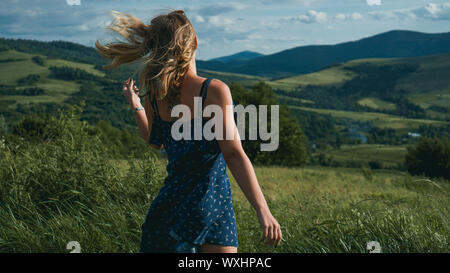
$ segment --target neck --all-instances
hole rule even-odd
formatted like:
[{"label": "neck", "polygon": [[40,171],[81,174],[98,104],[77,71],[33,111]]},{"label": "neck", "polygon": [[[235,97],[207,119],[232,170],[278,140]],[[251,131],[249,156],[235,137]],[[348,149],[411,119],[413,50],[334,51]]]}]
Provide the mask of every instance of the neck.
[{"label": "neck", "polygon": [[188,70],[185,75],[187,79],[188,78],[193,78],[197,77],[197,71],[196,66],[195,55],[194,55],[190,62],[190,64]]}]

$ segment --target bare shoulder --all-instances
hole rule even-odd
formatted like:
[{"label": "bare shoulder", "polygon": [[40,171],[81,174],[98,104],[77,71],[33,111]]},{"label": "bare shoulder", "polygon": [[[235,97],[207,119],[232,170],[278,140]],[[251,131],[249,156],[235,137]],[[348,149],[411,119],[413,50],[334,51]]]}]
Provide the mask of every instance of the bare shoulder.
[{"label": "bare shoulder", "polygon": [[232,100],[231,92],[229,86],[221,80],[213,78],[211,81],[208,88],[208,95],[207,99],[209,102],[209,104],[230,104]]}]

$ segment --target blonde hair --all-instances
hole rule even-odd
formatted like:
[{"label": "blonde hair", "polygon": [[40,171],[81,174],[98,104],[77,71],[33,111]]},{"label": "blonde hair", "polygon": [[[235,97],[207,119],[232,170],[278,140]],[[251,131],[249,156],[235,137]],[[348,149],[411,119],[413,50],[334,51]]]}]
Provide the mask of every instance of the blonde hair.
[{"label": "blonde hair", "polygon": [[103,45],[97,40],[94,44],[102,56],[113,61],[109,64],[103,68],[109,70],[114,69],[123,64],[138,62],[143,62],[144,67],[139,74],[139,85],[141,90],[146,90],[153,98],[162,99],[166,98],[169,108],[178,103],[183,78],[187,71],[196,49],[195,40],[196,35],[193,27],[183,10],[174,10],[172,12],[154,17],[149,24],[145,24],[139,19],[129,14],[125,14],[121,12],[113,11],[114,20],[107,28],[119,34],[126,39],[126,42],[120,42],[110,43]]}]

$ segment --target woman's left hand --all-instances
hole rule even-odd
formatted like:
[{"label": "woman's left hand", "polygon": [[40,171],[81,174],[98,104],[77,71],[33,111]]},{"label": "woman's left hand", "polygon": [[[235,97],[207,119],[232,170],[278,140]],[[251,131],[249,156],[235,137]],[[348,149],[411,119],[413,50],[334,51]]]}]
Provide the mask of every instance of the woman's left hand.
[{"label": "woman's left hand", "polygon": [[128,80],[124,82],[123,89],[123,94],[132,108],[134,109],[140,106],[141,106],[141,100],[139,96],[139,89],[134,85],[135,83],[133,79],[128,79]]},{"label": "woman's left hand", "polygon": [[260,223],[263,232],[262,234],[261,241],[265,241],[267,239],[266,243],[264,244],[269,245],[278,246],[279,245],[282,239],[282,234],[280,226],[276,219],[273,216],[270,212],[271,211],[267,209],[266,211],[260,212],[257,213],[258,219]]}]

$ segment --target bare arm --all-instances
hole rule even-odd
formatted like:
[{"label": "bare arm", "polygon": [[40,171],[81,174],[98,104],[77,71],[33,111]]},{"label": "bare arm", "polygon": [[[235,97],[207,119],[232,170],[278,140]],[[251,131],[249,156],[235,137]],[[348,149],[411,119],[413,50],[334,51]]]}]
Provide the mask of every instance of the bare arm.
[{"label": "bare arm", "polygon": [[[268,239],[267,244],[279,245],[282,237],[280,226],[271,213],[260,187],[251,162],[244,151],[241,142],[234,119],[234,115],[232,109],[232,97],[228,86],[223,82],[215,80],[211,82],[209,94],[207,98],[208,104],[217,104],[222,110],[223,114],[223,135],[224,140],[218,140],[221,151],[232,174],[246,197],[257,213],[259,221],[263,230],[262,240]],[[233,136],[231,140],[225,140],[227,132]],[[229,110],[227,111],[227,104]]]},{"label": "bare arm", "polygon": [[[149,144],[148,140],[150,135],[153,121],[154,117],[154,113],[148,96],[145,96],[144,103],[144,107],[145,111],[136,111],[134,114],[135,119],[140,132],[141,137]],[[137,107],[142,106],[141,101],[139,96],[139,92],[138,88],[134,84],[134,80],[127,80],[124,84],[123,91],[124,95],[129,103],[132,109],[136,109]],[[150,146],[156,149],[161,149],[163,145],[157,146],[151,143]]]}]

